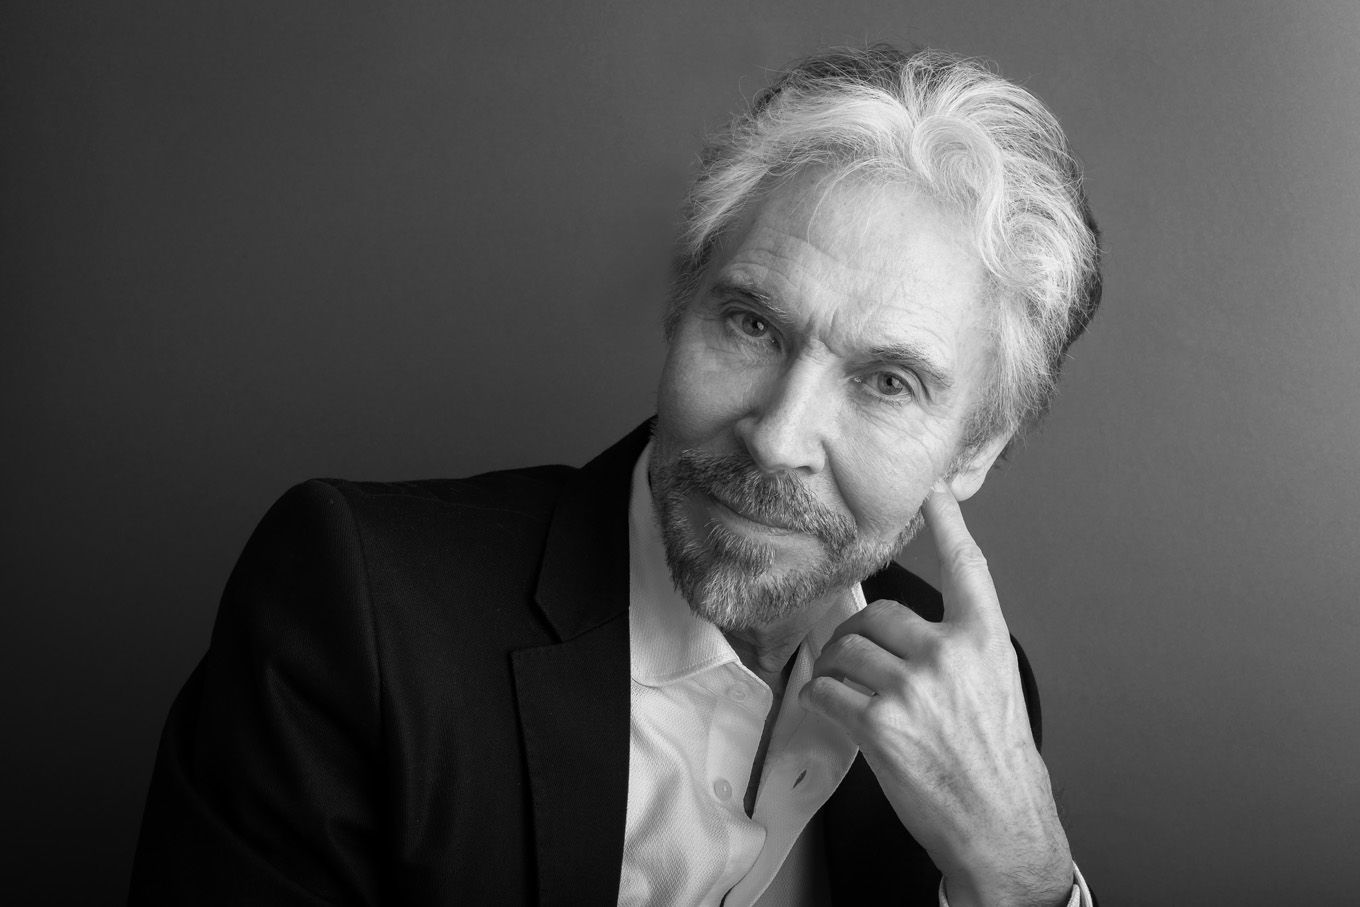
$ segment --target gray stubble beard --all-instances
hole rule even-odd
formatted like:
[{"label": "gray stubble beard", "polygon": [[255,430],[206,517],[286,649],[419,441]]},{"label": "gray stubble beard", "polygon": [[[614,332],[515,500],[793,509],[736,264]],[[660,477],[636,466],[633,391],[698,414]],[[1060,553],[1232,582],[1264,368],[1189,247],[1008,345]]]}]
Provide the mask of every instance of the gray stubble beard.
[{"label": "gray stubble beard", "polygon": [[[797,613],[838,590],[846,589],[885,566],[911,539],[925,522],[919,511],[894,539],[876,543],[858,538],[852,519],[825,508],[796,478],[786,474],[763,474],[745,457],[713,455],[686,449],[669,464],[652,463],[650,483],[672,581],[697,615],[727,632],[774,624]],[[773,575],[775,547],[743,537],[713,519],[702,527],[694,526],[685,511],[685,501],[690,494],[708,495],[766,522],[791,527],[819,540],[822,552],[817,561]]]}]

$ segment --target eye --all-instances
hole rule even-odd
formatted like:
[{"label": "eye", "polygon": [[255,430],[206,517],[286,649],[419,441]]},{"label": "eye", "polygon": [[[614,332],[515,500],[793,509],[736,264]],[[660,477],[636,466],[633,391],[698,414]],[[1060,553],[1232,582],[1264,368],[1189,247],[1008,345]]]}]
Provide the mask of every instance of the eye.
[{"label": "eye", "polygon": [[908,402],[916,398],[916,392],[909,380],[899,373],[888,371],[878,371],[867,377],[856,377],[854,381],[869,388],[878,398],[886,402],[899,403]]},{"label": "eye", "polygon": [[885,372],[880,372],[873,375],[874,389],[885,397],[895,397],[911,394],[910,387],[896,374]]},{"label": "eye", "polygon": [[747,309],[734,309],[725,315],[726,330],[731,340],[748,352],[758,351],[763,354],[779,347],[780,340],[776,327],[760,314]]},{"label": "eye", "polygon": [[764,339],[769,336],[769,325],[764,319],[753,313],[752,312],[737,313],[733,316],[737,329],[743,334],[754,339]]}]

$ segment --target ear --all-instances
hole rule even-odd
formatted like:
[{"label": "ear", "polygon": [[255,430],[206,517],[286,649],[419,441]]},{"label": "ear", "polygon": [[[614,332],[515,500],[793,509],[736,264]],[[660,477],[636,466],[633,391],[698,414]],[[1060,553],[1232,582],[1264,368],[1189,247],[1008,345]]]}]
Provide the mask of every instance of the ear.
[{"label": "ear", "polygon": [[959,501],[965,501],[974,495],[981,487],[988,473],[1010,440],[1010,434],[1002,434],[991,439],[973,450],[962,453],[951,466],[951,473],[946,481],[954,497]]}]

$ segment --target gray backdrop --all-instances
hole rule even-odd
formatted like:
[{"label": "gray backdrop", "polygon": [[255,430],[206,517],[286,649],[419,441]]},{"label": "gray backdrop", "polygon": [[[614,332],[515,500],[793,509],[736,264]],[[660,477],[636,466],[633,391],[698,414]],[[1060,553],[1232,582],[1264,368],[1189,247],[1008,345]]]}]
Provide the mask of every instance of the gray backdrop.
[{"label": "gray backdrop", "polygon": [[[1074,853],[1106,904],[1344,903],[1357,889],[1360,595],[1360,306],[1360,3],[1334,2],[791,2],[722,0],[570,3],[75,2],[8,2],[0,14],[3,425],[4,813],[11,903],[115,901],[123,891],[160,723],[173,695],[205,647],[219,589],[254,522],[285,487],[310,475],[403,479],[549,461],[582,462],[650,413],[662,347],[657,326],[674,211],[702,133],[767,81],[769,70],[823,43],[888,38],[987,56],[1054,106],[1084,159],[1108,250],[1105,306],[1073,360],[1048,427],[965,510],[992,563],[1012,628],[1026,643],[1044,691],[1048,762],[1064,802]],[[930,558],[919,548],[905,560],[930,575]]]}]

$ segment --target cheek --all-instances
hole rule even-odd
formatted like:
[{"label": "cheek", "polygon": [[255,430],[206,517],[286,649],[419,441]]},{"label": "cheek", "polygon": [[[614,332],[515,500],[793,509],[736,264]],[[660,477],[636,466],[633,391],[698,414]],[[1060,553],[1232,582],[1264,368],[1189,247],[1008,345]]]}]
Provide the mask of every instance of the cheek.
[{"label": "cheek", "polygon": [[839,460],[836,476],[836,484],[862,535],[874,537],[890,537],[898,534],[915,515],[937,479],[943,475],[947,460],[933,455],[931,449],[915,440],[895,438],[889,441],[883,439],[847,446]]},{"label": "cheek", "polygon": [[675,449],[698,446],[730,430],[747,408],[750,387],[746,376],[734,373],[693,344],[686,344],[684,337],[678,337],[667,356],[658,391],[658,436],[664,436],[668,448]]}]

